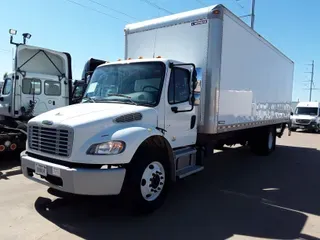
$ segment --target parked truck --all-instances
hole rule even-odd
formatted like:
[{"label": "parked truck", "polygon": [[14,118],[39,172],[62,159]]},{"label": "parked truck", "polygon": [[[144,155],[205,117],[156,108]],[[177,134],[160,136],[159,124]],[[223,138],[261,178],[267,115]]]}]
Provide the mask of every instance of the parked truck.
[{"label": "parked truck", "polygon": [[13,34],[10,38],[10,43],[16,46],[14,61],[13,66],[13,71],[6,75],[0,95],[0,154],[5,151],[17,151],[25,148],[27,133],[27,121],[33,117],[50,110],[64,106],[69,105],[71,101],[72,85],[72,80],[71,57],[69,53],[55,51],[36,46],[27,45],[25,43],[17,43],[13,42]]},{"label": "parked truck", "polygon": [[27,133],[27,122],[32,118],[42,113],[61,107],[66,106],[80,102],[89,80],[90,75],[97,66],[106,61],[90,58],[85,64],[82,75],[82,80],[72,82],[72,74],[71,55],[65,52],[61,52],[36,46],[27,45],[25,43],[14,43],[11,35],[10,42],[16,46],[15,58],[12,72],[6,75],[0,95],[0,153],[9,151],[14,152],[20,151],[24,149],[26,145]]},{"label": "parked truck", "polygon": [[290,129],[291,131],[295,131],[298,129],[306,130],[310,130],[315,132],[318,133],[320,128],[320,103],[318,102],[299,102],[296,107],[293,113],[292,112]]},{"label": "parked truck", "polygon": [[33,118],[28,124],[28,143],[25,151],[21,154],[22,170],[25,177],[54,189],[64,192],[83,195],[123,195],[127,204],[143,214],[151,212],[163,205],[170,183],[204,170],[206,156],[212,155],[216,146],[238,144],[249,145],[253,152],[259,155],[268,155],[276,149],[276,138],[281,136],[290,119],[294,63],[287,57],[222,5],[207,7],[125,26],[125,60],[103,64],[95,69],[83,99],[82,103],[53,110]]}]

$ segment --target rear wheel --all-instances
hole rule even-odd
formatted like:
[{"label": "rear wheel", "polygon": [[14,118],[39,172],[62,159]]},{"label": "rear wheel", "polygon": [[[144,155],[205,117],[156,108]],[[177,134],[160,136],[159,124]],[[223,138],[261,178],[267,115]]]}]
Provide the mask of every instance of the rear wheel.
[{"label": "rear wheel", "polygon": [[250,147],[252,151],[253,152],[258,155],[265,156],[269,155],[271,152],[275,150],[276,144],[276,128],[273,126],[269,127],[266,127],[259,129],[253,138],[250,142]]}]

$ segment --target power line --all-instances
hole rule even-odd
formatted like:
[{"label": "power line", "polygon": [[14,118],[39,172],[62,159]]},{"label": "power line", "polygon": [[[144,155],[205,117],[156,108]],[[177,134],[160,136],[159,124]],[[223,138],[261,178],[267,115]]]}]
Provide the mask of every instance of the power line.
[{"label": "power line", "polygon": [[244,9],[244,6],[240,4],[240,1],[242,0],[235,0],[235,1],[238,5],[240,7],[243,9]]},{"label": "power line", "polygon": [[148,0],[140,0],[143,1],[151,6],[153,6],[153,7],[166,12],[170,14],[172,14],[174,13],[170,11],[162,7],[161,7],[158,5]]},{"label": "power line", "polygon": [[0,48],[0,51],[3,52],[7,53],[11,53],[11,51],[4,49]]},{"label": "power line", "polygon": [[110,7],[96,1],[92,0],[87,0],[89,1],[96,4],[101,6],[105,8],[118,13],[133,19],[138,20],[138,19],[125,13]]},{"label": "power line", "polygon": [[114,16],[103,12],[90,7],[84,5],[79,3],[72,0],[64,0],[69,2],[77,5],[90,10],[104,15],[115,19],[121,21],[128,23],[129,23],[129,22],[122,19],[118,18]]},{"label": "power line", "polygon": [[200,0],[196,0],[197,2],[203,6],[207,6],[205,3]]}]

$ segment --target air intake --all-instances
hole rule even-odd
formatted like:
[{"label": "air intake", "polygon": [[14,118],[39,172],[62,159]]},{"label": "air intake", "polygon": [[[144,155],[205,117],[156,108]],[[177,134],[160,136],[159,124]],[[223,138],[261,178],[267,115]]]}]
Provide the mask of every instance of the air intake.
[{"label": "air intake", "polygon": [[129,114],[123,115],[119,117],[118,116],[115,120],[114,118],[114,122],[118,123],[122,123],[129,122],[138,121],[142,119],[142,114],[140,113],[133,113]]}]

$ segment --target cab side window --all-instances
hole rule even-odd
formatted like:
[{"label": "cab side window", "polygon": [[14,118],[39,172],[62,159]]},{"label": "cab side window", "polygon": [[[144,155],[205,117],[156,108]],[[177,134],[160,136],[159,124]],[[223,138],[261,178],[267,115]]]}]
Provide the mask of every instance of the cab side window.
[{"label": "cab side window", "polygon": [[60,96],[61,94],[61,86],[60,82],[55,81],[51,81],[47,80],[46,82],[45,80],[45,85],[44,92],[45,90],[45,95],[50,96]]},{"label": "cab side window", "polygon": [[4,86],[3,84],[2,94],[5,95],[9,95],[11,93],[12,87],[12,80],[10,78],[6,78],[8,79],[5,79]]},{"label": "cab side window", "polygon": [[189,101],[190,96],[191,92],[190,87],[190,71],[186,69],[180,68],[173,68],[171,72],[170,80],[169,84],[168,93],[168,100],[169,104],[176,104],[185,102]]},{"label": "cab side window", "polygon": [[25,94],[34,95],[32,94],[39,95],[41,94],[41,81],[38,79],[32,79],[26,78],[22,80],[22,92]]}]

